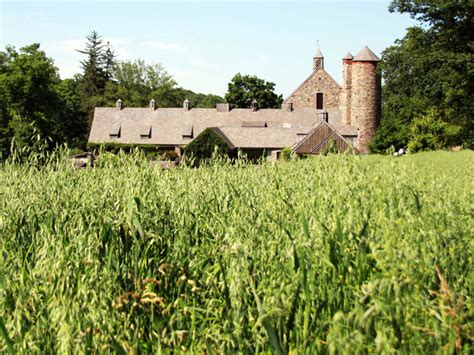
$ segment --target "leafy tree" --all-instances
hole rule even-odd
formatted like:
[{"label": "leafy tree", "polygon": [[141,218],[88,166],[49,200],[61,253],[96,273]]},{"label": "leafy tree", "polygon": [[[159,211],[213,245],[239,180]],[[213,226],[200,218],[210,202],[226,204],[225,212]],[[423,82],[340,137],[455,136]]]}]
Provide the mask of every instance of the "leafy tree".
[{"label": "leafy tree", "polygon": [[453,138],[457,136],[461,127],[450,125],[442,120],[438,111],[434,109],[430,109],[426,114],[413,120],[410,126],[409,135],[408,150],[413,153],[415,152],[440,149],[450,142]]},{"label": "leafy tree", "polygon": [[76,75],[74,78],[62,80],[61,82],[56,85],[56,90],[59,96],[61,102],[61,106],[60,110],[61,114],[61,128],[63,132],[63,137],[70,147],[81,148],[85,148],[87,139],[88,129],[88,114],[84,109],[81,100],[81,79]]},{"label": "leafy tree", "polygon": [[278,95],[274,93],[275,84],[271,82],[268,82],[255,76],[245,75],[238,73],[232,79],[228,86],[228,91],[225,97],[226,101],[233,107],[240,108],[250,108],[253,100],[257,100],[258,104],[260,108],[280,108],[283,101],[282,95]]},{"label": "leafy tree", "polygon": [[174,94],[176,101],[176,106],[181,105],[184,100],[187,99],[192,103],[192,107],[199,108],[215,108],[217,103],[224,103],[225,99],[220,96],[212,94],[208,94],[196,93],[192,91],[181,88],[177,88]]},{"label": "leafy tree", "polygon": [[[428,114],[432,109],[436,110],[439,118],[450,127],[456,127],[451,131],[458,132],[456,136],[450,135],[449,139],[439,139],[447,144],[463,144],[470,147],[474,146],[474,27],[472,22],[474,6],[470,1],[406,1],[398,0],[391,3],[390,10],[409,14],[420,21],[423,26],[408,28],[406,36],[384,51],[380,68],[384,80],[382,118],[381,126],[371,145],[372,151],[382,151],[388,148],[387,144],[399,147],[407,144],[407,138],[398,133],[409,131],[412,121]],[[390,131],[388,127],[399,129]]]},{"label": "leafy tree", "polygon": [[115,79],[107,84],[105,92],[105,96],[108,105],[113,105],[118,98],[122,98],[128,107],[147,107],[151,98],[155,98],[157,105],[162,107],[175,106],[175,99],[173,90],[176,88],[176,83],[170,74],[168,74],[161,64],[147,64],[142,60],[139,59],[134,61],[125,61],[117,63],[114,67],[113,72],[113,78]]},{"label": "leafy tree", "polygon": [[41,50],[39,43],[21,48],[19,53],[12,47],[7,47],[6,60],[4,57],[0,77],[0,94],[3,99],[2,110],[2,129],[9,137],[3,137],[1,144],[4,152],[8,143],[14,136],[19,144],[28,144],[29,134],[37,133],[44,137],[48,136],[60,142],[63,135],[61,127],[61,102],[55,88],[60,81],[59,76],[52,60],[46,56],[45,52]]}]

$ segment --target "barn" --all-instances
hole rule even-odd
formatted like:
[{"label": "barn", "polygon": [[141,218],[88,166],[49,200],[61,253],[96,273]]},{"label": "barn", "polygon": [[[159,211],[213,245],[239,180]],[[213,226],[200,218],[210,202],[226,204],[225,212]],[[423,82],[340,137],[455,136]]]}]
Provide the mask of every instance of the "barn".
[{"label": "barn", "polygon": [[356,56],[348,54],[343,58],[344,83],[340,86],[324,69],[324,58],[319,48],[313,59],[313,70],[307,79],[285,100],[281,109],[259,109],[257,101],[253,101],[250,108],[231,108],[229,104],[217,104],[214,109],[193,108],[191,102],[184,100],[182,108],[158,108],[154,99],[150,100],[149,107],[141,108],[126,107],[126,102],[118,99],[115,107],[99,107],[95,110],[88,143],[97,144],[118,144],[151,145],[165,149],[174,150],[180,155],[185,146],[207,129],[213,129],[229,146],[230,150],[242,150],[250,156],[266,156],[276,158],[283,148],[291,147],[294,153],[302,155],[309,154],[319,154],[331,149],[342,152],[348,151],[366,153],[368,149],[368,144],[377,127],[380,113],[380,79],[377,74],[376,68],[379,58],[366,47]]}]

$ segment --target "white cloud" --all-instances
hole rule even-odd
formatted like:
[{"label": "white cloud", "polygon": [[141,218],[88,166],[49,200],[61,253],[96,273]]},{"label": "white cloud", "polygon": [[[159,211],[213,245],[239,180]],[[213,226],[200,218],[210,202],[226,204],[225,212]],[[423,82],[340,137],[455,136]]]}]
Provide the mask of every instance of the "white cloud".
[{"label": "white cloud", "polygon": [[176,43],[167,42],[152,40],[154,41],[145,41],[140,43],[140,45],[145,47],[164,50],[167,51],[181,52],[185,51],[185,48],[180,45]]}]

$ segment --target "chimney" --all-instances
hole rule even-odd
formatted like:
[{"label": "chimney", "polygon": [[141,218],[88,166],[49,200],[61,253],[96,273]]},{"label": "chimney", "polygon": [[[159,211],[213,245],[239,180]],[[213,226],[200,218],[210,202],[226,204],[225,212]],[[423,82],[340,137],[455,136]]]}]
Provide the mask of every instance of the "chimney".
[{"label": "chimney", "polygon": [[217,102],[216,107],[217,112],[229,112],[230,110],[230,104],[228,103],[218,103]]},{"label": "chimney", "polygon": [[252,112],[256,112],[258,109],[258,103],[256,99],[254,99],[251,104],[251,108]]},{"label": "chimney", "polygon": [[155,99],[151,99],[149,105],[149,107],[151,111],[155,111],[156,109],[156,103]]},{"label": "chimney", "polygon": [[287,102],[286,105],[286,111],[288,112],[292,112],[293,110],[293,103],[291,102]]},{"label": "chimney", "polygon": [[188,99],[185,99],[183,103],[183,107],[184,111],[189,111],[191,107],[190,103]]},{"label": "chimney", "polygon": [[123,108],[123,101],[119,98],[116,102],[116,107],[118,110],[122,110]]}]

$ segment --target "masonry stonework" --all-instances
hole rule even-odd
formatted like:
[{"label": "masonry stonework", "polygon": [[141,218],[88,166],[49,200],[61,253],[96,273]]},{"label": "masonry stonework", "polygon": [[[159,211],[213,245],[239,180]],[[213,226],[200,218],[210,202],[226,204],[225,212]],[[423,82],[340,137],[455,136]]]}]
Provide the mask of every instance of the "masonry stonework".
[{"label": "masonry stonework", "polygon": [[351,56],[343,58],[343,84],[340,97],[340,109],[341,113],[342,123],[349,125],[351,124],[351,109],[352,87],[352,60]]},{"label": "masonry stonework", "polygon": [[298,88],[284,102],[292,102],[295,109],[300,108],[316,108],[316,93],[323,93],[323,109],[339,108],[339,96],[341,88],[337,82],[332,79],[324,69],[318,69]]},{"label": "masonry stonework", "polygon": [[378,126],[380,115],[380,79],[377,73],[377,62],[354,61],[352,65],[352,75],[351,124],[358,128],[358,148],[361,153],[368,153],[368,145],[375,133]]}]

